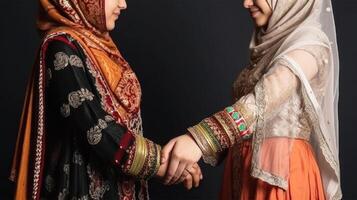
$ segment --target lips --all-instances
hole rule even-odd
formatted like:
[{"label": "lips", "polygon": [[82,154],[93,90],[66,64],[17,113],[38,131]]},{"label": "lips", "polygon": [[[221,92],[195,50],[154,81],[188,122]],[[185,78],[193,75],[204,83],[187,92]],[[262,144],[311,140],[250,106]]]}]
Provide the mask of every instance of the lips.
[{"label": "lips", "polygon": [[260,14],[260,12],[258,11],[251,13],[251,17],[253,18],[257,18]]},{"label": "lips", "polygon": [[256,15],[259,15],[260,11],[260,9],[256,7],[253,7],[249,9],[250,13],[253,18],[258,16]]},{"label": "lips", "polygon": [[120,14],[120,9],[115,9],[113,12],[113,14],[119,16]]}]

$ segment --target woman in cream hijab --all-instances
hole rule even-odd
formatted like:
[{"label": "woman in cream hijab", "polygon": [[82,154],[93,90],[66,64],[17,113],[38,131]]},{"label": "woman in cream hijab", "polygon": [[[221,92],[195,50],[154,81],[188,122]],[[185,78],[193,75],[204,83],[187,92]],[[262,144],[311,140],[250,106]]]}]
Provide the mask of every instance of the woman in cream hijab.
[{"label": "woman in cream hijab", "polygon": [[339,158],[338,153],[338,118],[337,113],[339,67],[334,20],[330,0],[243,0],[244,7],[248,9],[256,26],[250,45],[250,64],[239,75],[234,84],[234,104],[189,128],[188,133],[172,140],[164,147],[162,161],[170,163],[165,182],[169,184],[182,180],[186,173],[185,168],[189,167],[203,156],[204,161],[214,166],[226,157],[225,170],[220,198],[225,200],[234,199],[302,199],[341,199]]}]

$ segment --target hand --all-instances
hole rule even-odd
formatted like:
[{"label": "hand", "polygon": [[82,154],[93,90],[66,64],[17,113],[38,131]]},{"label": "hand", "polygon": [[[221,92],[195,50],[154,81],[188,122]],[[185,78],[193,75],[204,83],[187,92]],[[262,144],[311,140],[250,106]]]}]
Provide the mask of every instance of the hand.
[{"label": "hand", "polygon": [[169,161],[164,181],[165,184],[170,185],[174,183],[179,179],[186,168],[190,170],[194,163],[196,163],[201,159],[202,153],[200,149],[194,140],[189,134],[185,134],[175,138],[171,140],[163,147],[162,151],[162,155],[161,164],[165,164]]},{"label": "hand", "polygon": [[[196,162],[190,169],[186,169],[180,178],[176,183],[177,184],[183,182],[184,187],[189,190],[194,186],[194,187],[198,187],[200,183],[200,182],[203,178],[203,176],[200,168],[198,164]],[[168,162],[164,162],[166,163],[160,165],[159,169],[155,177],[161,180],[163,179],[166,173],[166,171],[168,167]]]},{"label": "hand", "polygon": [[[192,187],[198,187],[200,183],[200,182],[203,178],[203,176],[200,168],[198,164],[196,163],[189,169],[185,169],[185,170],[180,178],[175,184],[179,184],[179,183],[183,182],[184,187],[188,190],[192,189]],[[164,177],[166,173],[166,171],[168,167],[168,162],[164,162],[166,163],[161,164],[158,171],[156,175],[156,178],[163,180]]]},{"label": "hand", "polygon": [[188,190],[190,190],[193,186],[197,188],[199,186],[200,182],[203,178],[201,170],[198,164],[196,163],[190,168],[192,169],[185,169],[185,172],[187,172],[187,174],[183,173],[183,174],[179,180],[179,181],[176,182],[176,184],[182,182],[183,180],[184,187]]},{"label": "hand", "polygon": [[168,166],[168,162],[162,163],[161,161],[161,164],[159,168],[158,172],[157,172],[155,177],[162,180],[164,177],[166,173]]}]

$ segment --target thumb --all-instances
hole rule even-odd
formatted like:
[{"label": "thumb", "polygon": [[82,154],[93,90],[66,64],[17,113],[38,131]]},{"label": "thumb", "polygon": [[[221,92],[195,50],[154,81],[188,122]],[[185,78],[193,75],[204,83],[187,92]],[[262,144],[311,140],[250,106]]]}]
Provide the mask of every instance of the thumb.
[{"label": "thumb", "polygon": [[171,152],[175,144],[176,140],[172,139],[174,140],[170,140],[162,149],[161,152],[161,164],[162,164],[166,163],[169,157],[169,155]]}]

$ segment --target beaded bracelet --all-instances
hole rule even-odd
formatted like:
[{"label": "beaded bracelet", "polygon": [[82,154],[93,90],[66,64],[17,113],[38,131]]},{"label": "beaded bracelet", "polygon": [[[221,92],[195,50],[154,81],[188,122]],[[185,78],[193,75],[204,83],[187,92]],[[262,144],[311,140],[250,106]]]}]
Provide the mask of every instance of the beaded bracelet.
[{"label": "beaded bracelet", "polygon": [[241,137],[247,134],[248,132],[247,125],[245,121],[245,120],[242,115],[231,106],[228,107],[224,109],[234,121],[236,125],[238,128],[239,133]]}]

